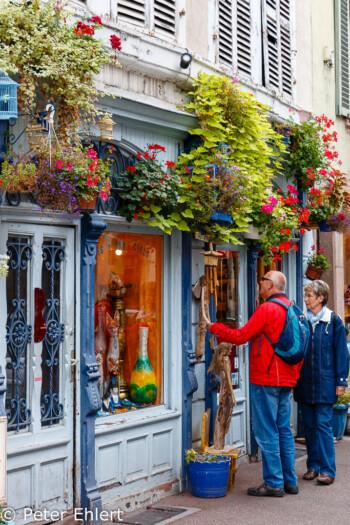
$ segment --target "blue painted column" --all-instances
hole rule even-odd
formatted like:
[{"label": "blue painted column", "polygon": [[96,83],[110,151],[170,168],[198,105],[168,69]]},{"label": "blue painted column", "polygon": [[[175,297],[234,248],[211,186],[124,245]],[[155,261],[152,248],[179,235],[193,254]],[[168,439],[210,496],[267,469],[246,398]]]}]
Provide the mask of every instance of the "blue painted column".
[{"label": "blue painted column", "polygon": [[[248,319],[252,316],[256,308],[257,294],[257,262],[258,254],[260,247],[258,246],[251,246],[248,251]],[[255,439],[252,424],[252,419],[251,400],[251,396],[249,396],[250,410],[250,443],[251,445],[250,456],[253,461],[258,461],[258,445]],[[250,342],[249,347],[250,349],[251,344]],[[249,391],[250,389],[250,382],[249,384]]]},{"label": "blue painted column", "polygon": [[196,358],[192,343],[191,331],[192,329],[192,318],[191,314],[192,308],[192,280],[191,276],[192,256],[192,237],[190,233],[183,232],[182,235],[182,364],[182,380],[183,384],[182,389],[183,394],[182,399],[182,486],[184,491],[190,490],[188,466],[186,464],[184,451],[192,448],[192,405],[193,393],[198,389],[198,385],[194,367],[196,363]]},{"label": "blue painted column", "polygon": [[94,283],[96,259],[96,248],[99,237],[106,228],[106,224],[101,215],[94,214],[85,214],[82,220],[81,245],[81,330],[80,345],[81,349],[80,358],[81,390],[81,504],[82,508],[92,512],[92,519],[83,520],[87,523],[100,523],[100,512],[102,508],[101,496],[98,491],[95,473],[95,424],[96,414],[102,405],[97,385],[99,376],[94,347]]}]

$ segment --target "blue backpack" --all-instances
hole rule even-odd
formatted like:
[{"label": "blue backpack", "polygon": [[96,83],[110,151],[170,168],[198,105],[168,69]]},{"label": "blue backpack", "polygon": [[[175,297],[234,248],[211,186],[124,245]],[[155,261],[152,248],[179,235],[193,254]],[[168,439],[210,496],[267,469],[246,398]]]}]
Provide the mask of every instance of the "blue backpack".
[{"label": "blue backpack", "polygon": [[305,316],[298,306],[292,303],[289,307],[282,301],[278,299],[272,299],[269,301],[280,305],[287,310],[287,315],[283,331],[281,333],[277,343],[272,343],[272,342],[265,332],[262,332],[272,347],[274,352],[267,371],[269,372],[273,362],[275,354],[285,362],[292,365],[301,362],[304,358],[306,354],[310,332],[309,324]]}]

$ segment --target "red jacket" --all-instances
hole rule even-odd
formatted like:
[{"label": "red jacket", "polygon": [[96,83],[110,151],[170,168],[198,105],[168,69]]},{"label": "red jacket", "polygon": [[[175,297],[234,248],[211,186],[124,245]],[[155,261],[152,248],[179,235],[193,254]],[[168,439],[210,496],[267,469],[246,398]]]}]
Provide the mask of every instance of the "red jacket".
[{"label": "red jacket", "polygon": [[[275,355],[270,370],[268,370],[271,359],[274,353],[270,344],[262,333],[265,332],[273,343],[277,342],[282,331],[285,323],[287,312],[283,307],[275,303],[267,301],[258,307],[246,325],[240,329],[233,329],[227,328],[224,324],[216,323],[212,324],[210,332],[224,341],[238,345],[244,344],[251,339],[250,366],[250,382],[254,384],[269,386],[283,386],[294,387],[298,379],[302,362],[295,365],[290,365],[285,362]],[[275,294],[269,298],[277,297],[289,306],[290,302],[285,294],[279,295]]]}]

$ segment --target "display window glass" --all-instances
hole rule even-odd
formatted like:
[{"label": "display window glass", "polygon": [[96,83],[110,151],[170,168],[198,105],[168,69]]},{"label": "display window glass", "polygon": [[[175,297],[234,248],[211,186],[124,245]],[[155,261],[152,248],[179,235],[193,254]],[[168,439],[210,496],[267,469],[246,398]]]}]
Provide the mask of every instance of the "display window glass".
[{"label": "display window glass", "polygon": [[163,236],[114,232],[109,231],[101,235],[97,248],[97,260],[95,278],[95,353],[101,377],[98,384],[102,402],[102,409],[98,412],[99,416],[139,409],[153,405],[159,405],[162,401],[162,304]]},{"label": "display window glass", "polygon": [[[222,257],[218,259],[217,274],[218,280],[216,318],[216,322],[222,323],[226,326],[233,329],[238,328],[238,314],[239,310],[238,289],[239,263],[239,252],[234,251],[220,250]],[[239,355],[238,350],[234,344],[230,355],[232,385],[234,389],[239,388]],[[220,344],[221,338],[217,338]]]}]

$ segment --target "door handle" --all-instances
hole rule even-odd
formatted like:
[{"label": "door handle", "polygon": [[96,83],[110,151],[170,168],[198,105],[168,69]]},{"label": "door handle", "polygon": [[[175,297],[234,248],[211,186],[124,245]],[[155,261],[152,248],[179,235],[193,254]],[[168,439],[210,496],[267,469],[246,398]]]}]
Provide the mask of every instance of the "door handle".
[{"label": "door handle", "polygon": [[[79,361],[79,360],[72,357],[71,356],[70,367],[70,382],[74,382],[75,374],[75,367]],[[72,352],[74,352],[73,350]]]}]

